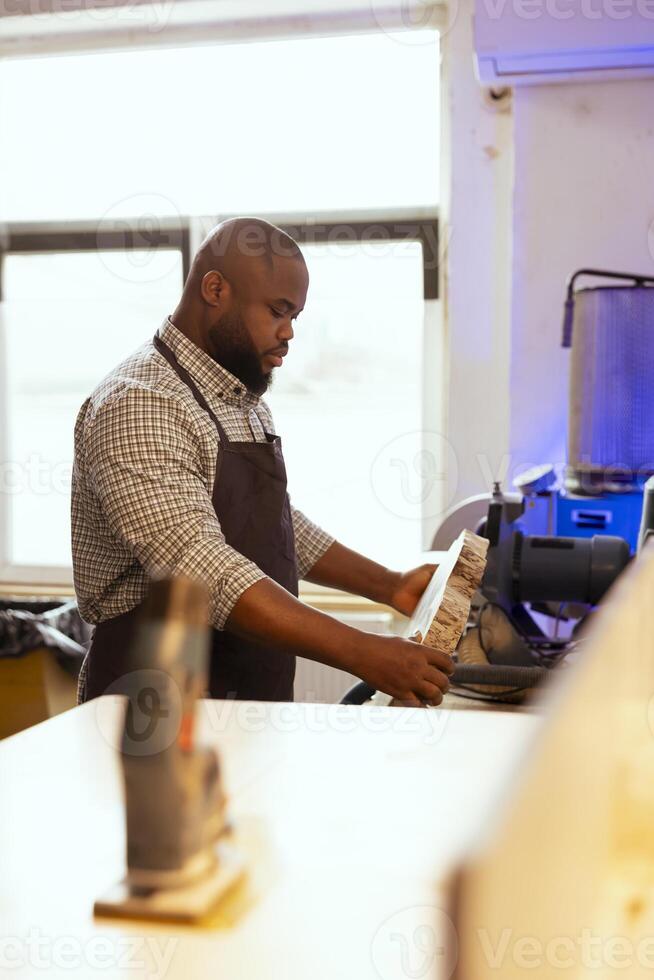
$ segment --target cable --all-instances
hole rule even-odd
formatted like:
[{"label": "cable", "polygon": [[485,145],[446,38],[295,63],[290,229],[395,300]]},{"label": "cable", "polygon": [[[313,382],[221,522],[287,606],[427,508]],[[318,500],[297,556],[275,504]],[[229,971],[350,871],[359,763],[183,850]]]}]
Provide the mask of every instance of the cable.
[{"label": "cable", "polygon": [[553,638],[558,640],[558,635],[559,627],[565,603],[561,602],[559,606],[554,626],[554,634]]}]

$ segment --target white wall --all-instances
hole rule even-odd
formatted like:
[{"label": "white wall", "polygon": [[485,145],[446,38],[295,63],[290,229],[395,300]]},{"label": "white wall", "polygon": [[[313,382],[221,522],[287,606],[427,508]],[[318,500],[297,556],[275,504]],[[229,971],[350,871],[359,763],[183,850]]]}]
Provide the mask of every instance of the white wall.
[{"label": "white wall", "polygon": [[564,85],[518,89],[515,94],[515,179],[513,213],[514,258],[513,263],[511,356],[511,412],[510,443],[514,461],[564,461],[567,424],[568,372],[569,352],[559,348],[566,277],[579,267],[586,266],[654,274],[654,79],[638,81]]},{"label": "white wall", "polygon": [[528,87],[515,90],[512,115],[493,115],[486,107],[474,76],[471,22],[472,0],[461,0],[453,24],[442,40],[445,62],[443,216],[450,243],[443,270],[448,342],[449,383],[447,390],[448,433],[460,462],[456,499],[487,489],[493,476],[511,478],[531,463],[564,461],[567,420],[568,353],[559,347],[566,277],[581,265],[654,274],[654,80]]},{"label": "white wall", "polygon": [[453,11],[451,24],[442,37],[443,67],[443,151],[441,196],[442,238],[447,250],[441,267],[446,335],[446,403],[444,412],[448,437],[456,457],[458,473],[448,473],[448,491],[458,499],[488,489],[489,480],[509,448],[509,380],[512,148],[512,117],[491,107],[475,79],[472,68],[472,0],[463,0]]}]

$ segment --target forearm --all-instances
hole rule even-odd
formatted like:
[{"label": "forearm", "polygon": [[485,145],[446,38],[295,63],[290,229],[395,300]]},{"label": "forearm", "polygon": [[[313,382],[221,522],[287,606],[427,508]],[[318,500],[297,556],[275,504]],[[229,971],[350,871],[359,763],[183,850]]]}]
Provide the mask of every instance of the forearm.
[{"label": "forearm", "polygon": [[257,641],[292,655],[302,656],[341,669],[354,672],[360,667],[366,635],[330,616],[322,613],[301,602],[271,579],[264,578],[243,592],[228,616],[226,627],[231,632],[244,639]]},{"label": "forearm", "polygon": [[397,586],[400,575],[335,541],[316,563],[305,577],[309,582],[363,596],[377,602],[389,604],[393,592]]},{"label": "forearm", "polygon": [[298,655],[347,671],[365,680],[374,688],[390,694],[405,703],[418,705],[440,703],[443,691],[448,689],[447,675],[454,669],[450,657],[425,646],[394,636],[381,636],[354,629],[305,605],[272,580],[267,578],[255,583],[242,594],[234,606],[227,620],[229,630],[246,640],[255,640],[293,655]]}]

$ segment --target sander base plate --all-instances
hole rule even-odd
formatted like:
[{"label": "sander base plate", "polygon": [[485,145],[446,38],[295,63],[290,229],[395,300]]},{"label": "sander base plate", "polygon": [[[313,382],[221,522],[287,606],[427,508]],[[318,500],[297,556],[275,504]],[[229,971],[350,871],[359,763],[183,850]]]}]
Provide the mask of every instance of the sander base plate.
[{"label": "sander base plate", "polygon": [[134,889],[124,880],[115,885],[107,894],[94,903],[94,916],[142,919],[196,923],[213,911],[220,900],[245,876],[245,863],[239,851],[231,844],[222,841],[217,848],[218,861],[216,867],[204,877],[186,886],[167,889]]}]

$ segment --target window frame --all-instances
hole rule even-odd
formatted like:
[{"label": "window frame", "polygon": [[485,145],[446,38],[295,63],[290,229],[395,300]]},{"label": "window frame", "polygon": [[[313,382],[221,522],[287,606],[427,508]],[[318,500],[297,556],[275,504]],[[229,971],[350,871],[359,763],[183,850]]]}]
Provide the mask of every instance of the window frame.
[{"label": "window frame", "polygon": [[[300,244],[346,244],[350,242],[417,242],[422,246],[423,264],[423,300],[436,300],[440,298],[440,282],[441,248],[439,208],[435,207],[409,209],[395,208],[341,212],[260,213],[260,217],[276,225],[289,234]],[[237,214],[225,213],[188,219],[192,246],[195,251],[209,230],[221,221],[237,217]],[[345,231],[348,237],[341,237]]]},{"label": "window frame", "polygon": [[[292,235],[301,244],[343,244],[351,242],[417,242],[421,245],[423,262],[423,299],[426,311],[439,296],[440,239],[438,210],[434,208],[411,211],[371,211],[336,214],[265,214],[261,215]],[[89,251],[138,250],[144,247],[138,231],[129,229],[138,227],[136,219],[125,219],[112,226],[103,221],[100,244],[98,238],[100,223],[93,221],[73,223],[12,223],[5,225],[0,242],[0,392],[6,392],[0,399],[0,462],[7,460],[8,426],[4,314],[3,266],[5,257],[11,254],[36,254]],[[9,501],[3,495],[0,499],[0,592],[13,594],[50,595],[68,595],[72,593],[72,567],[17,565],[9,562]],[[161,218],[158,231],[167,242],[156,247],[179,250],[182,255],[183,279],[187,278],[193,255],[208,230],[221,220],[235,215],[224,214],[210,217]],[[425,314],[425,327],[430,328],[430,318]],[[424,350],[428,346],[430,338],[423,338]]]},{"label": "window frame", "polygon": [[[326,0],[286,0],[277,11],[268,0],[240,0],[241,9],[235,17],[233,4],[219,5],[206,0],[187,0],[162,13],[161,6],[152,0],[113,0],[108,4],[102,0],[45,0],[37,14],[20,12],[0,18],[0,58],[25,57],[118,50],[136,47],[143,49],[192,45],[249,43],[264,40],[307,39],[377,33],[410,33],[421,31],[443,32],[448,27],[448,8],[446,0],[405,0],[401,3],[377,0],[373,5],[365,0],[343,0],[335,7]],[[60,11],[47,13],[47,7]]]}]

